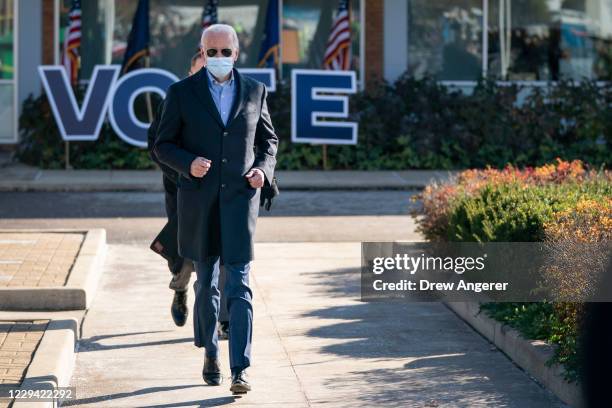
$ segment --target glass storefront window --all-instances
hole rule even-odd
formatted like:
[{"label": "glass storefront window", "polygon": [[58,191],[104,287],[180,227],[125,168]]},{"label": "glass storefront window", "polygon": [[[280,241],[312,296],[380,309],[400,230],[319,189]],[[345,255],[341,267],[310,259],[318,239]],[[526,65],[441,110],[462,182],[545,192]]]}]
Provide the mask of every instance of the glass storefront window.
[{"label": "glass storefront window", "polygon": [[[409,4],[408,27],[408,72],[418,78],[429,74],[440,80],[475,80],[484,74],[497,79],[534,81],[535,80],[586,79],[612,80],[612,2],[608,0],[481,0],[441,1],[411,0]],[[486,71],[483,70],[483,58],[482,41],[486,34],[488,47],[484,53],[486,60]],[[485,1],[488,5],[487,29],[483,31],[483,13]]]},{"label": "glass storefront window", "polygon": [[0,80],[8,80],[13,79],[14,73],[14,7],[14,0],[0,0]]},{"label": "glass storefront window", "polygon": [[[89,79],[93,71],[95,65],[99,64],[110,63],[110,50],[109,35],[112,31],[114,16],[114,0],[90,0],[81,2],[82,24],[82,29],[81,46],[79,50],[81,61],[80,80]],[[62,0],[60,3],[60,19],[59,36],[60,64],[62,63],[62,59],[65,37],[65,30],[69,22],[68,14],[71,7],[71,0]]]},{"label": "glass storefront window", "polygon": [[[283,0],[283,76],[288,79],[291,68],[302,68],[321,69],[327,41],[338,5],[337,1],[309,0]],[[355,0],[351,2],[351,32],[352,48],[351,69],[359,71],[361,17],[360,12],[360,1]]]},{"label": "glass storefront window", "polygon": [[[205,1],[201,0],[180,0],[176,1],[158,0],[150,0],[151,66],[168,70],[183,78],[187,72],[191,56],[196,52],[200,41],[202,13]],[[138,1],[131,0],[94,0],[82,2],[81,79],[89,79],[95,65],[106,63],[121,64]],[[238,66],[255,67],[264,28],[267,1],[249,0],[223,0],[218,8],[219,22],[233,25],[238,34],[241,48]],[[64,32],[67,25],[71,0],[62,0],[60,14],[60,55],[63,49]]]},{"label": "glass storefront window", "polygon": [[565,1],[525,0],[521,1],[495,0],[490,2],[489,25],[489,73],[498,79],[521,80],[597,79],[608,80],[612,78],[612,2],[605,0],[577,0]]},{"label": "glass storefront window", "polygon": [[[206,2],[202,0],[150,0],[151,66],[168,70],[180,77],[186,76],[191,56],[196,52],[200,40],[202,11]],[[283,0],[283,77],[289,77],[291,68],[321,68],[326,43],[337,6],[337,1],[311,0]],[[81,55],[81,79],[89,79],[96,64],[107,63],[121,64],[137,3],[133,0],[93,0],[82,2],[83,33]],[[268,0],[221,0],[218,7],[218,22],[232,25],[237,31],[240,44],[240,54],[237,66],[253,68],[257,66],[265,23]],[[359,70],[360,30],[360,0],[353,0],[351,4],[352,18],[352,41],[353,47],[352,68]],[[71,0],[61,0],[60,51],[63,47],[64,29],[67,23]]]},{"label": "glass storefront window", "polygon": [[[199,0],[183,0],[175,1],[151,0],[150,5],[151,56],[151,66],[168,70],[181,77],[185,76],[189,68],[189,62],[192,55],[196,52],[200,42],[202,13],[205,1]],[[267,1],[247,0],[222,0],[218,7],[218,19],[220,23],[230,24],[236,29],[240,44],[240,52],[238,66],[245,66],[252,67],[256,66],[265,20]],[[113,63],[121,64],[137,3],[130,0],[116,0],[116,16],[113,40]]]},{"label": "glass storefront window", "polygon": [[482,0],[439,1],[413,0],[409,2],[408,17],[408,55],[409,63],[408,70],[410,74],[418,78],[430,75],[440,80],[476,80],[482,73]]},{"label": "glass storefront window", "polygon": [[14,142],[16,138],[15,103],[15,21],[14,9],[15,11],[15,4],[14,0],[0,0],[0,124],[0,142]]}]

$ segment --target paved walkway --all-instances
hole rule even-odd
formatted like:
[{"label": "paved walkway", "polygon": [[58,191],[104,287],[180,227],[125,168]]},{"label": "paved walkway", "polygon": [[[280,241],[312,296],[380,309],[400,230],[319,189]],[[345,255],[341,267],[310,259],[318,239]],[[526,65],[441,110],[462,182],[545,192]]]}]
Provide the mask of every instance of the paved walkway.
[{"label": "paved walkway", "polygon": [[[364,406],[423,407],[558,407],[560,403],[445,307],[437,303],[386,303],[366,304],[359,301],[359,243],[267,243],[257,243],[252,283],[255,309],[253,363],[250,373],[254,390],[244,398],[233,400],[226,383],[220,387],[207,387],[201,379],[202,351],[193,347],[191,321],[183,328],[174,327],[169,314],[171,294],[167,287],[168,275],[160,258],[142,245],[119,243],[110,245],[104,275],[93,305],[84,320],[82,338],[73,380],[78,399],[71,406],[130,407],[171,407],[236,405],[256,407],[349,407]],[[222,342],[223,373],[227,374],[227,344]]]}]

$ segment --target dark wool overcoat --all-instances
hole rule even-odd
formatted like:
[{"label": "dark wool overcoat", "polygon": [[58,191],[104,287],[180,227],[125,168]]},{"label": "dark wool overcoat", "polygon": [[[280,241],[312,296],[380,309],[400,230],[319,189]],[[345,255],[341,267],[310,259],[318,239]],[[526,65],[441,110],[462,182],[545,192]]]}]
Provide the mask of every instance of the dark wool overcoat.
[{"label": "dark wool overcoat", "polygon": [[[236,83],[236,94],[227,125],[224,125],[209,89],[205,66],[197,73],[170,86],[165,99],[154,146],[154,153],[160,161],[178,172],[177,182],[178,248],[180,256],[200,262],[206,257],[219,255],[224,263],[246,262],[253,259],[253,242],[260,201],[260,189],[253,189],[244,176],[254,167],[260,168],[265,175],[265,183],[271,183],[274,173],[278,141],[267,107],[267,90],[263,84],[241,74],[234,68],[233,73]],[[191,162],[199,156],[212,160],[212,166],[203,178],[193,177],[190,172]]]}]

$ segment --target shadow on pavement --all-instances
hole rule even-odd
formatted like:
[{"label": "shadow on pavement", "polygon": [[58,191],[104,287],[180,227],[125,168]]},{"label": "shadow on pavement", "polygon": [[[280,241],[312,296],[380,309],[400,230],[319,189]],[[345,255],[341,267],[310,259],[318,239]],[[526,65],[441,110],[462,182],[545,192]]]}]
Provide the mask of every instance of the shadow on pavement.
[{"label": "shadow on pavement", "polygon": [[104,335],[94,336],[87,338],[81,338],[79,341],[79,353],[104,350],[108,350],[130,348],[157,346],[167,345],[188,342],[193,342],[193,337],[146,342],[133,343],[105,345],[98,343],[103,340],[121,337],[136,335],[170,332],[172,331],[147,331],[145,332],[140,332],[126,333],[114,335]]},{"label": "shadow on pavement", "polygon": [[[301,317],[316,318],[319,323],[306,332],[304,336],[331,340],[317,346],[317,353],[337,356],[346,361],[366,359],[354,368],[377,367],[369,370],[352,370],[324,381],[324,386],[335,389],[341,393],[359,390],[358,399],[366,406],[468,406],[543,407],[555,406],[555,399],[508,361],[506,357],[454,315],[440,303],[410,302],[396,302],[350,303],[346,305],[323,307],[301,314]],[[316,304],[318,298],[351,297],[358,302],[360,293],[359,269],[332,269],[315,273],[309,284],[319,287],[312,302]]]},{"label": "shadow on pavement", "polygon": [[[185,389],[199,387],[206,387],[205,385],[199,384],[195,384],[191,385],[174,386],[162,387],[157,387],[145,388],[137,391],[103,395],[95,397],[71,400],[62,402],[62,406],[70,406],[92,404],[98,403],[141,395]],[[218,397],[196,401],[192,401],[178,402],[170,404],[156,405],[146,405],[149,407],[177,407],[198,405],[202,407],[209,407],[226,405],[234,402],[234,398],[229,396],[227,397]]]}]

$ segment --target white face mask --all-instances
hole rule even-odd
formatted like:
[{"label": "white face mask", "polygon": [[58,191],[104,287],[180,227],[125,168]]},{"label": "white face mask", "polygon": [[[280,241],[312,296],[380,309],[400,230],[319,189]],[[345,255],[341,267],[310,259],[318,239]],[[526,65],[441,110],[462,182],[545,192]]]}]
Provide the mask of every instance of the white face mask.
[{"label": "white face mask", "polygon": [[234,62],[233,57],[208,57],[206,66],[213,76],[217,78],[223,78],[231,72],[233,67]]}]

